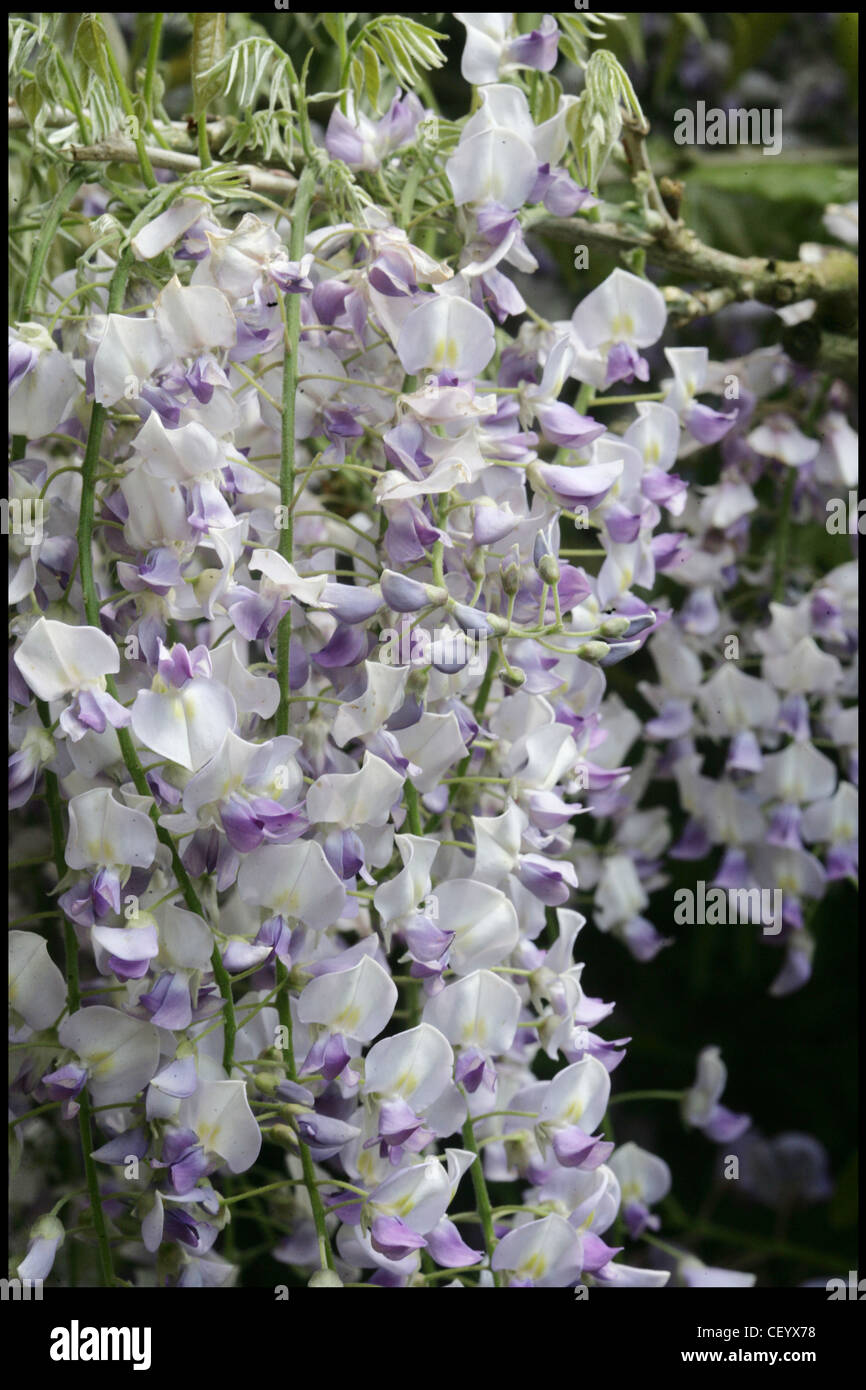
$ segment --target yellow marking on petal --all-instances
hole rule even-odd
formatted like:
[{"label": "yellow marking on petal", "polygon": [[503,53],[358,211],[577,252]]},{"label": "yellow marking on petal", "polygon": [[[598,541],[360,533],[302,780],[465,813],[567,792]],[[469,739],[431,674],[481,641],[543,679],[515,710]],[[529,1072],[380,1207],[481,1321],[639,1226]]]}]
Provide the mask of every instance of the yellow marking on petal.
[{"label": "yellow marking on petal", "polygon": [[111,1068],[112,1052],[105,1052],[92,1055],[89,1059],[89,1066],[91,1077],[94,1079],[110,1074]]},{"label": "yellow marking on petal", "polygon": [[361,1010],[359,1005],[353,1005],[344,1010],[334,1022],[333,1026],[336,1031],[350,1033],[359,1024],[361,1017]]},{"label": "yellow marking on petal", "polygon": [[208,1125],[201,1125],[198,1130],[198,1136],[202,1146],[206,1149],[213,1149],[218,1127],[216,1123]]}]

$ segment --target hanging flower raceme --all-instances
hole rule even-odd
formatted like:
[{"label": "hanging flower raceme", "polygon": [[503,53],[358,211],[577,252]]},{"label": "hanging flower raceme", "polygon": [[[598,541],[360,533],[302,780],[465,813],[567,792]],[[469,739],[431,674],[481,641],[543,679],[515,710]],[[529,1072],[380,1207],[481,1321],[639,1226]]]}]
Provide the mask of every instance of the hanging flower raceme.
[{"label": "hanging flower raceme", "polygon": [[[815,583],[749,546],[768,493],[786,500],[790,520],[821,517],[828,489],[850,478],[856,449],[842,396],[788,411],[773,355],[739,363],[743,397],[727,395],[730,363],[711,363],[707,348],[671,346],[666,295],[647,277],[619,267],[548,320],[540,311],[551,262],[538,231],[546,214],[580,220],[597,202],[579,178],[577,101],[552,77],[563,35],[550,14],[521,34],[514,15],[465,15],[462,77],[477,86],[470,115],[435,130],[414,86],[436,36],[407,16],[379,16],[346,49],[342,97],[314,135],[301,80],[250,101],[249,121],[224,137],[257,143],[267,118],[295,141],[295,160],[241,174],[225,144],[212,168],[158,170],[159,184],[104,202],[93,244],[88,186],[67,204],[88,250],[53,279],[10,331],[11,518],[38,504],[39,535],[12,534],[9,797],[29,836],[46,804],[55,877],[34,910],[23,887],[10,939],[11,1105],[22,1153],[36,1152],[29,1111],[94,1132],[84,1160],[102,1266],[123,1262],[123,1282],[212,1288],[241,1277],[241,1251],[224,1233],[234,1212],[260,1220],[263,1248],[310,1282],[405,1287],[448,1275],[477,1287],[657,1286],[668,1281],[652,1246],[678,1166],[612,1131],[631,1038],[616,1036],[615,1003],[591,994],[594,927],[646,962],[670,944],[652,904],[676,864],[712,855],[715,886],[745,893],[779,887],[780,994],[809,979],[811,905],[856,871],[855,576],[847,559]],[[683,1123],[718,1144],[741,1140],[751,1121],[719,1103],[729,1078],[716,1044],[699,1051],[695,1084],[676,1093]],[[28,1213],[14,1257],[24,1279],[64,1268],[69,1246],[56,1211]],[[730,1272],[682,1258],[679,1283],[735,1282]],[[748,670],[715,651],[728,631],[748,645]],[[733,623],[741,597],[760,598],[759,618]],[[52,914],[65,922],[66,974],[57,957]],[[638,683],[612,669],[642,652]],[[672,378],[651,382],[662,340]],[[403,54],[381,105],[379,73]],[[718,446],[721,471],[690,461]],[[254,73],[236,53],[228,84]],[[75,1251],[92,1229],[76,1217]]]}]

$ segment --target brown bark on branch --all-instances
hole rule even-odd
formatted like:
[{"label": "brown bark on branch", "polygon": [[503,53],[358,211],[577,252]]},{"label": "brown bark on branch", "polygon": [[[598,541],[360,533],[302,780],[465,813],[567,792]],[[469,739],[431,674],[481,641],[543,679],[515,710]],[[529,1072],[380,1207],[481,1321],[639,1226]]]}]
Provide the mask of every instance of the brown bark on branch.
[{"label": "brown bark on branch", "polygon": [[574,245],[581,244],[606,252],[621,253],[643,248],[650,262],[683,278],[729,289],[731,301],[755,300],[776,308],[811,298],[820,305],[837,300],[842,307],[856,312],[858,261],[850,252],[835,248],[824,260],[816,262],[774,260],[761,257],[741,257],[706,246],[691,230],[681,223],[647,232],[612,222],[594,222],[580,218],[562,219],[545,215],[530,222],[530,229]]},{"label": "brown bark on branch", "polygon": [[[138,163],[138,153],[134,144],[120,136],[113,136],[89,146],[69,145],[61,147],[57,153],[74,163],[109,162]],[[241,164],[234,167],[244,182],[254,191],[280,196],[294,191],[298,182],[292,174],[275,168],[263,168]],[[184,173],[199,171],[202,166],[197,156],[180,151],[162,149],[157,146],[146,146],[146,152],[154,168],[162,168]]]}]

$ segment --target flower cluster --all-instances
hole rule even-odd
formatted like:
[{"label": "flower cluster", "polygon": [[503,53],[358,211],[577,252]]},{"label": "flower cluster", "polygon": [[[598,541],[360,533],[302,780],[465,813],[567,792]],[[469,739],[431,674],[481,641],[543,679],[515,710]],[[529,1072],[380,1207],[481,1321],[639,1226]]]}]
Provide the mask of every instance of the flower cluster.
[{"label": "flower cluster", "polygon": [[[823,515],[825,495],[850,469],[845,403],[812,379],[801,383],[803,413],[773,404],[781,358],[709,365],[707,350],[664,347],[672,375],[653,392],[648,356],[667,336],[666,298],[647,277],[618,268],[556,323],[536,315],[507,271],[530,276],[539,264],[523,233],[528,208],[582,216],[597,200],[568,173],[570,95],[538,124],[514,72],[553,67],[559,34],[553,19],[518,37],[508,16],[467,16],[463,74],[479,86],[477,106],[439,161],[456,219],[458,254],[441,259],[412,234],[412,204],[358,196],[343,220],[309,199],[325,153],[316,151],[289,207],[232,213],[207,179],[164,184],[151,211],[52,282],[45,310],[10,329],[11,494],[39,531],[11,536],[10,804],[18,811],[47,795],[68,956],[65,978],[50,940],[29,929],[10,933],[15,1132],[21,1146],[49,1133],[40,1106],[82,1122],[103,1196],[95,1234],[112,1222],[133,1280],[207,1287],[234,1282],[240,1267],[216,1247],[244,1190],[233,1175],[282,1172],[278,1222],[262,1224],[274,1258],[314,1276],[400,1287],[446,1272],[496,1286],[664,1285],[670,1271],[622,1248],[657,1230],[672,1174],[661,1157],[608,1138],[611,1079],[630,1040],[607,1035],[614,1004],[588,994],[574,950],[586,919],[569,903],[592,889],[594,919],[646,960],[663,942],[644,912],[665,860],[723,848],[717,883],[784,885],[786,962],[777,992],[808,975],[804,903],[853,870],[853,577],[849,564],[736,620],[731,608],[766,593],[774,557],[751,555],[757,489],[793,478],[792,521]],[[323,138],[328,157],[374,179],[417,146],[426,113],[417,95],[396,96],[382,120],[336,107]],[[720,1144],[740,1138],[750,1121],[720,1104],[727,1076],[717,1047],[706,1047],[681,1098],[682,1121]],[[658,681],[640,686],[654,713],[644,726],[608,679],[648,642]],[[47,1276],[65,1234],[55,1211],[34,1229],[19,1275]],[[674,778],[688,821],[676,842],[665,811],[639,809],[651,776]],[[719,480],[690,487],[694,451],[723,441]],[[640,392],[620,430],[599,419],[611,386]],[[741,663],[760,657],[760,677],[717,657],[726,632],[739,633]],[[683,1282],[751,1280],[690,1261]],[[519,1204],[492,1209],[486,1184],[517,1184]],[[704,770],[703,738],[725,743],[722,772]],[[846,750],[841,776],[816,741]],[[646,746],[633,771],[626,761],[639,736]]]},{"label": "flower cluster", "polygon": [[[659,606],[660,625],[649,643],[656,679],[638,684],[652,717],[626,720],[624,756],[641,737],[643,757],[630,782],[594,807],[596,815],[613,818],[614,831],[603,848],[580,842],[577,861],[582,884],[594,887],[595,921],[620,936],[638,959],[650,959],[666,942],[643,915],[653,892],[665,889],[678,861],[710,862],[708,875],[715,889],[779,894],[782,909],[769,943],[786,950],[771,993],[788,994],[809,980],[814,945],[808,918],[834,881],[857,881],[857,565],[849,556],[857,519],[849,514],[849,497],[857,477],[857,437],[846,417],[848,390],[825,376],[797,371],[779,349],[759,350],[742,359],[711,365],[704,349],[666,349],[673,373],[663,404],[637,407],[661,420],[675,407],[700,442],[717,438],[724,412],[708,414],[692,400],[697,387],[733,396],[721,446],[722,466],[714,482],[691,489],[680,519],[682,558],[670,576],[686,595]],[[827,531],[839,561],[817,580],[808,561],[783,569],[789,531],[798,526]],[[672,781],[682,814],[675,826],[665,809],[641,807],[651,782]],[[777,539],[769,548],[761,542],[770,517]]]}]

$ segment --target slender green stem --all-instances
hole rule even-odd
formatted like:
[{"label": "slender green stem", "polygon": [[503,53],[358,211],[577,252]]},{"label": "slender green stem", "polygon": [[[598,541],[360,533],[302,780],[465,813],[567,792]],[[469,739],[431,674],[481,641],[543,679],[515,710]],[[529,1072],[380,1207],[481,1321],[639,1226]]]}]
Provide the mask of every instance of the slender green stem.
[{"label": "slender green stem", "polygon": [[[295,428],[298,381],[298,346],[300,331],[300,297],[293,294],[282,298],[282,304],[285,332],[285,353],[282,388],[280,491],[285,523],[279,537],[279,554],[291,564],[293,554],[295,458]],[[301,173],[293,204],[293,215],[289,254],[291,259],[297,261],[302,257],[310,209],[315,191],[316,175],[314,167],[308,164]],[[277,670],[280,698],[276,719],[278,736],[288,734],[290,685],[289,670],[291,635],[291,607],[277,627]]]},{"label": "slender green stem", "polygon": [[412,225],[411,218],[418,190],[426,162],[419,157],[412,167],[402,190],[399,205],[399,224],[405,231]]},{"label": "slender green stem", "polygon": [[334,17],[336,21],[339,62],[340,72],[343,72],[347,59],[348,52],[347,43],[346,20],[345,12],[335,12]]},{"label": "slender green stem", "polygon": [[404,784],[404,791],[407,813],[407,820],[411,834],[421,837],[423,833],[420,815],[420,804],[417,790],[408,778]]},{"label": "slender green stem", "polygon": [[[77,537],[80,575],[87,623],[100,628],[100,606],[93,573],[92,540],[97,466],[107,414],[104,405],[94,403],[82,467],[82,489]],[[158,823],[159,813],[128,728],[117,729],[117,736],[124,761],[138,792],[151,800],[150,814],[155,823],[158,840],[169,850],[176,879],[189,909],[206,921],[202,905],[183,864],[171,834]],[[228,1074],[232,1071],[236,1024],[230,976],[223,966],[218,947],[215,943],[211,959],[215,979],[223,999],[224,1046],[223,1064]],[[133,258],[132,247],[127,247],[121,255],[109,287],[107,313],[116,312],[122,303]],[[112,676],[106,676],[107,691],[116,699],[119,694]]]},{"label": "slender green stem", "polygon": [[[305,1184],[308,1193],[318,1240],[321,1268],[334,1269],[334,1262],[325,1220],[325,1213],[317,1186],[312,1158],[308,1147],[299,1137],[298,1144]],[[280,1023],[285,1030],[286,1044],[283,1049],[283,1058],[289,1080],[296,1081],[297,1075],[294,1055],[289,987],[289,973],[282,961],[277,960],[276,970],[279,992],[277,998],[278,1015]]]},{"label": "slender green stem", "polygon": [[27,322],[32,312],[38,286],[43,273],[48,255],[55,238],[61,220],[85,179],[86,175],[83,169],[73,167],[51,206],[45,219],[41,233],[33,249],[28,272],[18,305],[18,321]]},{"label": "slender green stem", "polygon": [[[491,1259],[496,1242],[491,1204],[484,1175],[479,1147],[474,1134],[472,1119],[468,1114],[462,1128],[462,1135],[465,1148],[476,1155],[470,1169],[487,1255]],[[501,1278],[498,1272],[491,1269],[494,1287],[501,1287]]]},{"label": "slender green stem", "polygon": [[129,133],[136,148],[143,181],[148,189],[156,189],[158,185],[146,149],[140,121],[137,116],[129,89],[119,67],[110,42],[106,42],[104,51],[120,96],[121,103],[130,125]]},{"label": "slender green stem", "polygon": [[613,396],[608,397],[591,395],[586,404],[589,409],[601,405],[624,405],[647,401],[658,402],[664,400],[666,394],[660,391],[633,395]]},{"label": "slender green stem", "polygon": [[164,17],[164,12],[153,12],[152,21],[144,83],[143,96],[148,119],[153,117],[153,91]]},{"label": "slender green stem", "polygon": [[[112,1287],[115,1281],[109,1237],[101,1200],[97,1171],[92,1157],[93,1145],[90,1098],[85,1086],[78,1099],[78,1120],[83,1162],[99,1253],[100,1268],[103,1286]],[[55,774],[46,770],[45,779],[52,844],[52,854],[59,882],[66,873],[62,814],[58,780]],[[81,994],[78,964],[78,944],[73,925],[68,919],[63,918],[68,1009],[71,1015],[81,1008]],[[37,710],[44,727],[50,728],[50,716],[47,704],[37,699]]]},{"label": "slender green stem", "polygon": [[538,1112],[528,1112],[508,1109],[489,1111],[470,1118],[473,1125],[495,1117],[521,1117],[538,1119]]},{"label": "slender green stem", "polygon": [[64,58],[60,51],[55,47],[56,62],[67,90],[72,108],[75,113],[78,123],[81,142],[86,145],[90,144],[90,126],[81,104],[76,87]]},{"label": "slender green stem", "polygon": [[200,164],[203,170],[211,167],[212,163],[207,131],[207,119],[205,111],[200,111],[197,120],[197,144]]},{"label": "slender green stem", "polygon": [[610,1105],[617,1103],[646,1100],[665,1100],[678,1101],[682,1100],[684,1092],[672,1090],[648,1090],[644,1091],[627,1092],[614,1095],[610,1098]]}]

